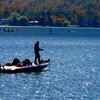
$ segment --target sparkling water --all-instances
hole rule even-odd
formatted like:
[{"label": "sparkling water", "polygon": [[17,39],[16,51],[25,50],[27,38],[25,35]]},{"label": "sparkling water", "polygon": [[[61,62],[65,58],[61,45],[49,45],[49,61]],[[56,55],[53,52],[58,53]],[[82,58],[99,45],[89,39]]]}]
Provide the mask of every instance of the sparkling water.
[{"label": "sparkling water", "polygon": [[[68,28],[46,27],[0,27],[0,61],[3,65],[4,64],[8,62],[12,62],[14,58],[19,58],[22,62],[25,58],[32,60],[30,61],[34,61],[34,44],[37,40],[40,41],[40,47],[45,50],[40,52],[41,56],[41,59],[46,59],[50,58],[51,59],[50,66],[49,66],[41,72],[35,73],[36,72],[28,73],[6,74],[0,74],[0,100],[100,100],[100,29],[98,28]],[[17,29],[17,31],[9,32],[5,32],[4,33],[3,28],[10,29]]]}]

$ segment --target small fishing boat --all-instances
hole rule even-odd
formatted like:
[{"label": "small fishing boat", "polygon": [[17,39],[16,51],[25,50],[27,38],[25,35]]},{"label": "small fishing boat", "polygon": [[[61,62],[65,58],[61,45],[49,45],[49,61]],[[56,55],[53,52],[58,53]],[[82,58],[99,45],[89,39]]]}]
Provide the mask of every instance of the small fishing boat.
[{"label": "small fishing boat", "polygon": [[33,72],[40,71],[47,67],[50,63],[50,59],[46,60],[44,60],[40,63],[42,64],[36,64],[32,62],[31,64],[28,63],[24,64],[16,63],[18,64],[14,65],[11,63],[6,63],[6,64],[2,66],[1,64],[0,69],[0,73],[14,73],[27,72]]}]

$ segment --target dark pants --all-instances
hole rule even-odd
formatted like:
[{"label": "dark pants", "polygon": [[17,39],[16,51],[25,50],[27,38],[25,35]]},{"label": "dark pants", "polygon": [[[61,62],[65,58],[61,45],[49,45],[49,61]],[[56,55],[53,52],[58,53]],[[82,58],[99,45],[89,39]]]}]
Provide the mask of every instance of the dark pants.
[{"label": "dark pants", "polygon": [[35,55],[35,59],[34,63],[37,64],[37,58],[38,60],[39,65],[40,63],[40,54],[38,53],[36,54]]}]

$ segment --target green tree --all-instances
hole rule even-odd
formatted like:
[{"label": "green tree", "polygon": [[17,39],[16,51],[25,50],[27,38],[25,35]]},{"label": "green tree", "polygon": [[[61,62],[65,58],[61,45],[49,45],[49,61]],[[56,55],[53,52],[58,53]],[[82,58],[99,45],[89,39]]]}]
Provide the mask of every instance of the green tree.
[{"label": "green tree", "polygon": [[48,10],[47,15],[47,25],[52,26],[54,25],[53,20],[51,18],[51,14]]},{"label": "green tree", "polygon": [[98,19],[99,21],[99,16],[97,15],[96,14],[93,18],[93,25],[94,27],[98,27],[99,25]]},{"label": "green tree", "polygon": [[63,23],[65,27],[72,24],[71,23],[70,21],[66,19]]},{"label": "green tree", "polygon": [[3,16],[5,16],[5,18],[8,18],[9,14],[9,11],[8,10],[4,10],[3,12]]},{"label": "green tree", "polygon": [[28,18],[25,16],[20,16],[18,19],[18,21],[19,25],[24,26],[28,25]]},{"label": "green tree", "polygon": [[18,12],[14,12],[10,15],[9,20],[10,18],[10,25],[18,25],[18,21],[17,18],[20,17],[20,14],[16,13]]}]

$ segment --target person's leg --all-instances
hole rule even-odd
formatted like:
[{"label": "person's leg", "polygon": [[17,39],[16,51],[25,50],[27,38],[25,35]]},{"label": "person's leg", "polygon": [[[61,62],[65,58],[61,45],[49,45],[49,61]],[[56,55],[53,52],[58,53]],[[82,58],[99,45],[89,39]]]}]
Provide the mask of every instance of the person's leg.
[{"label": "person's leg", "polygon": [[40,54],[38,54],[38,62],[40,65]]},{"label": "person's leg", "polygon": [[35,55],[35,58],[34,63],[37,64],[37,55]]}]

